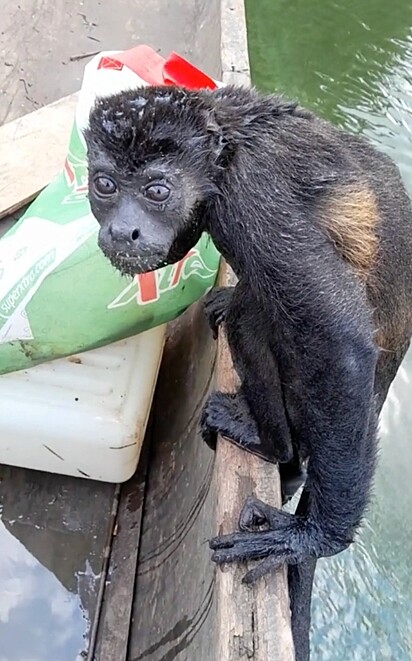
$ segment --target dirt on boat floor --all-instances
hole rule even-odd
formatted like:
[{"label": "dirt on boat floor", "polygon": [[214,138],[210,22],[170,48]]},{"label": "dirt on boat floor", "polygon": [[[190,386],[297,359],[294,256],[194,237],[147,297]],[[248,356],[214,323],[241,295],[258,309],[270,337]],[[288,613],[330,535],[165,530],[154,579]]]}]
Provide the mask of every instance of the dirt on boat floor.
[{"label": "dirt on boat floor", "polygon": [[[213,4],[203,0],[119,0],[114,3],[98,0],[73,1],[69,0],[21,0],[16,3],[4,3],[1,9],[0,42],[0,125],[80,89],[84,65],[88,60],[84,55],[105,49],[109,50],[125,49],[141,42],[149,45],[165,56],[172,50],[178,50],[180,54],[191,59],[194,64],[202,65],[207,47],[199,48],[199,31],[219,30],[218,15],[213,8]],[[219,57],[218,52],[213,54],[216,64]],[[206,57],[210,61],[212,55],[209,50]]]}]

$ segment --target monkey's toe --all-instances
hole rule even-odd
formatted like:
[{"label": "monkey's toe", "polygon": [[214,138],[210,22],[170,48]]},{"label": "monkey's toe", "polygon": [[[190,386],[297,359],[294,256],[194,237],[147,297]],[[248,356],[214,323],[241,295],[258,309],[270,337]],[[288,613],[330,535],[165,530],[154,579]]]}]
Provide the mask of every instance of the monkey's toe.
[{"label": "monkey's toe", "polygon": [[305,555],[292,550],[288,547],[284,538],[277,540],[276,533],[254,532],[240,532],[223,536],[211,540],[210,545],[213,550],[212,560],[219,565],[227,563],[263,560],[247,572],[241,581],[249,585],[263,576],[285,564],[297,564],[305,560]]},{"label": "monkey's toe", "polygon": [[249,571],[243,579],[245,583],[251,583],[284,563],[295,564],[302,562],[309,553],[309,539],[306,528],[306,520],[300,517],[270,506],[256,498],[250,496],[245,503],[239,519],[239,531],[234,533],[216,537],[210,541],[210,546],[213,551],[212,560],[218,564],[257,560],[264,561]]},{"label": "monkey's toe", "polygon": [[251,532],[275,530],[288,530],[291,526],[295,526],[296,520],[295,516],[280,509],[271,506],[250,495],[245,502],[239,518],[239,530]]},{"label": "monkey's toe", "polygon": [[276,556],[269,556],[259,563],[252,569],[247,572],[243,578],[242,582],[247,585],[251,585],[257,581],[260,578],[277,569],[288,561],[286,557],[281,559]]},{"label": "monkey's toe", "polygon": [[285,547],[284,540],[278,541],[274,532],[239,532],[230,534],[217,537],[210,541],[210,546],[213,551],[212,560],[218,564],[259,560],[270,557],[272,558],[271,567],[279,566],[284,563],[294,559],[291,551]]}]

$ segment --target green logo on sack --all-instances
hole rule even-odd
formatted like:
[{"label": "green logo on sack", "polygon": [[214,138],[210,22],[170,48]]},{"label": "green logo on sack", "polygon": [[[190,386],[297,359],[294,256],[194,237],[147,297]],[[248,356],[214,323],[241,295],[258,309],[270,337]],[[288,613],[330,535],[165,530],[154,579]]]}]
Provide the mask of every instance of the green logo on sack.
[{"label": "green logo on sack", "polygon": [[[212,268],[208,266],[199,249],[194,248],[181,260],[175,264],[163,268],[157,271],[136,275],[131,283],[127,285],[115,299],[108,304],[108,309],[114,309],[126,306],[132,303],[139,305],[145,305],[153,303],[159,300],[162,295],[178,287],[184,281],[196,277],[202,280],[209,280],[212,287],[216,274],[215,262]],[[207,288],[207,282],[204,287]]]}]

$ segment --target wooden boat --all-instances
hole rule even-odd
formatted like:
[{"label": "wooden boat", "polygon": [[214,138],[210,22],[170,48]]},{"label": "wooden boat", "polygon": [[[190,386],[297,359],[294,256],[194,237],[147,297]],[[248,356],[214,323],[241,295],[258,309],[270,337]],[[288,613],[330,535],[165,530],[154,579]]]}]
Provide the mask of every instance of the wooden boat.
[{"label": "wooden boat", "polygon": [[[211,562],[207,539],[215,533],[233,530],[244,498],[252,493],[276,505],[280,500],[277,469],[220,440],[215,455],[200,440],[196,425],[203,402],[215,379],[224,390],[233,387],[234,376],[224,338],[219,338],[218,349],[206,325],[199,305],[195,305],[170,326],[151,417],[151,422],[136,475],[124,485],[112,485],[0,466],[0,537],[17,540],[42,568],[46,568],[69,593],[78,595],[79,605],[85,617],[84,647],[76,657],[65,651],[55,661],[86,658],[90,661],[232,661],[244,659],[259,661],[292,661],[294,657],[290,628],[289,606],[284,570],[264,579],[251,589],[240,584],[246,567],[215,568]],[[159,0],[155,18],[142,8],[140,20],[144,23],[143,40],[176,50],[214,77],[228,83],[249,84],[249,70],[243,0],[202,0],[194,4],[187,0],[170,9],[170,2]],[[0,190],[8,192],[2,199],[2,229],[15,219],[10,214],[34,196],[59,168],[67,137],[52,146],[47,144],[47,132],[57,106],[45,107],[41,127],[33,126],[30,115],[15,121],[14,131],[0,133]],[[30,591],[23,598],[31,614],[37,609],[37,624],[46,639],[53,640],[49,618]],[[8,168],[9,156],[14,147],[9,135],[21,136],[28,158],[21,173],[21,161]],[[75,98],[68,97],[57,103],[70,119]],[[16,637],[13,659],[24,658]],[[219,277],[223,283],[230,277],[224,266]],[[0,540],[0,574],[5,552]],[[42,154],[47,151],[47,168],[42,166]],[[7,631],[7,622],[0,631]]]}]

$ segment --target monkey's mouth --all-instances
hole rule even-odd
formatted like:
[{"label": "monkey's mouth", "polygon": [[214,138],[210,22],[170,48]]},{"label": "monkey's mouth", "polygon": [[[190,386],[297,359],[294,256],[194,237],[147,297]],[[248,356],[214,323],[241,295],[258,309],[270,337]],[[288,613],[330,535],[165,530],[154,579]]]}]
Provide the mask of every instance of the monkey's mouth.
[{"label": "monkey's mouth", "polygon": [[170,263],[165,257],[164,253],[132,254],[124,252],[118,252],[100,246],[103,253],[117,271],[126,276],[132,276],[156,270],[168,265]]},{"label": "monkey's mouth", "polygon": [[115,269],[125,276],[132,276],[157,270],[166,266],[174,264],[184,258],[189,250],[192,246],[192,242],[186,245],[177,246],[174,241],[167,251],[156,246],[148,247],[144,249],[127,251],[128,250],[117,250],[112,244],[108,243],[99,236],[98,242],[99,248]]},{"label": "monkey's mouth", "polygon": [[153,271],[168,265],[168,263],[163,255],[158,254],[129,256],[130,255],[119,253],[111,253],[110,255],[106,255],[114,267],[123,275],[133,276],[135,275]]}]

